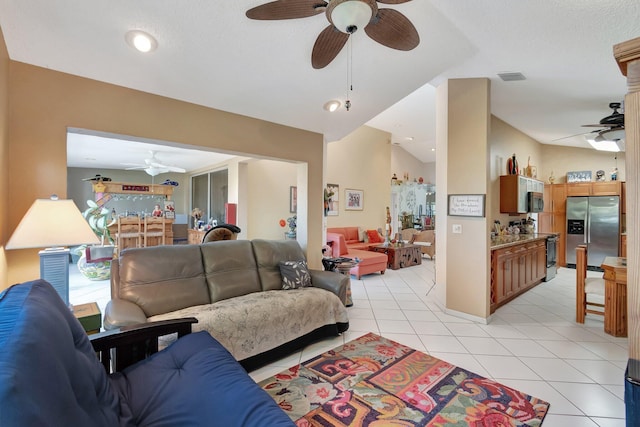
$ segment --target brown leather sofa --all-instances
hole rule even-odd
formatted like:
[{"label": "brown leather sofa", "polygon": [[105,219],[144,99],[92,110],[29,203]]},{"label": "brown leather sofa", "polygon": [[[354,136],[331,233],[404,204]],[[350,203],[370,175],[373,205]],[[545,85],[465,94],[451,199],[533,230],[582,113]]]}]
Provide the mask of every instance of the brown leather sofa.
[{"label": "brown leather sofa", "polygon": [[305,261],[304,254],[297,241],[257,240],[227,240],[195,245],[160,246],[125,250],[112,262],[111,281],[111,300],[105,308],[104,326],[107,330],[144,322],[189,317],[195,317],[199,322],[192,327],[194,331],[205,330],[225,346],[247,370],[254,369],[326,336],[334,336],[348,330],[348,319],[345,307],[348,277],[335,272],[310,269],[311,287],[283,290],[279,261]]}]

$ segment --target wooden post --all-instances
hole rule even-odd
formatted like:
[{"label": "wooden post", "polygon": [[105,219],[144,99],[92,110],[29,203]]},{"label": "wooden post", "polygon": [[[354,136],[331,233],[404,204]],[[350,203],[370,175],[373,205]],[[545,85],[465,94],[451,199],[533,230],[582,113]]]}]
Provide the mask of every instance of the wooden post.
[{"label": "wooden post", "polygon": [[640,263],[640,206],[640,128],[640,38],[636,38],[613,46],[614,56],[623,75],[627,77],[628,92],[625,98],[626,170],[626,203],[627,213],[626,217],[628,270],[627,275],[629,358],[625,388],[626,422],[628,426],[637,425],[640,421]]}]

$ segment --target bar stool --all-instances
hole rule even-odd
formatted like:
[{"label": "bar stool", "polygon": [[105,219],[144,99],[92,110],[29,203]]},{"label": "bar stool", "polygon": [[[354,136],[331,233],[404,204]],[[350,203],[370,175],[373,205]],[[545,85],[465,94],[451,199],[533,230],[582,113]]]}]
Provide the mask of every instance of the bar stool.
[{"label": "bar stool", "polygon": [[[605,316],[605,304],[593,302],[587,299],[587,294],[597,295],[604,299],[605,293],[605,282],[603,278],[599,277],[586,277],[587,269],[587,249],[586,245],[578,245],[576,249],[576,323],[584,323],[586,313]],[[597,307],[602,310],[595,310],[589,307]]]},{"label": "bar stool", "polygon": [[[136,247],[141,247],[141,222],[139,216],[133,217],[118,217],[117,222],[117,234],[116,238],[118,250],[118,253],[127,248]],[[133,244],[134,240],[136,244]]]},{"label": "bar stool", "polygon": [[166,245],[165,234],[165,217],[150,217],[148,216],[144,218],[143,243],[144,247],[154,246],[159,245]]}]

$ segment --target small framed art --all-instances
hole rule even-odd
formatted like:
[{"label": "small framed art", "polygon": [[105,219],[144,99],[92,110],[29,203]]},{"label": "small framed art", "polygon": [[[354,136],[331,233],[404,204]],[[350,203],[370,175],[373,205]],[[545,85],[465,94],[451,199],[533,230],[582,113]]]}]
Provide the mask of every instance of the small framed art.
[{"label": "small framed art", "polygon": [[363,190],[345,189],[345,210],[363,210]]}]

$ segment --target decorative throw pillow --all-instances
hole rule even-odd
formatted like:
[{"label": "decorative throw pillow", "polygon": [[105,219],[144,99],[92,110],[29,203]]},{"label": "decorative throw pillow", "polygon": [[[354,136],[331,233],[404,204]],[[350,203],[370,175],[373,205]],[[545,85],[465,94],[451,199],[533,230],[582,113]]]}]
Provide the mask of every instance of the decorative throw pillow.
[{"label": "decorative throw pillow", "polygon": [[369,242],[370,243],[382,243],[382,240],[379,234],[376,230],[367,230],[367,234]]},{"label": "decorative throw pillow", "polygon": [[279,267],[282,278],[282,289],[286,290],[299,288],[302,287],[307,287],[311,286],[311,278],[306,261],[279,261]]}]

